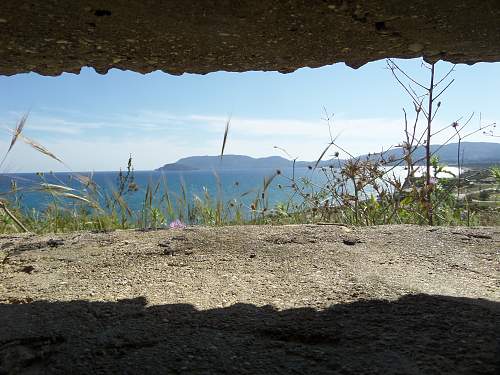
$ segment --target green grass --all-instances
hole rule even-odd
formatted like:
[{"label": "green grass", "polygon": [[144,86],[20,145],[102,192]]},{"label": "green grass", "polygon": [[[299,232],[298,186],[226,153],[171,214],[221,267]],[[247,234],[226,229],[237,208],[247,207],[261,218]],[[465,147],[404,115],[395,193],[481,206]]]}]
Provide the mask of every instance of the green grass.
[{"label": "green grass", "polygon": [[[41,173],[40,191],[50,197],[51,203],[43,210],[25,209],[22,192],[12,190],[8,200],[2,200],[12,215],[0,210],[0,234],[24,231],[15,221],[19,221],[29,231],[37,233],[58,233],[84,230],[105,231],[120,229],[155,229],[168,227],[169,223],[177,219],[189,225],[207,225],[212,226],[256,224],[297,224],[325,222],[353,225],[412,224],[427,224],[425,193],[422,178],[414,178],[411,186],[405,188],[375,161],[353,159],[339,170],[332,168],[321,168],[316,171],[325,175],[325,184],[317,185],[305,178],[297,179],[292,176],[282,176],[287,182],[286,187],[290,193],[286,200],[273,206],[268,203],[270,183],[281,171],[264,180],[261,187],[255,192],[250,204],[245,204],[250,193],[243,193],[240,197],[225,200],[221,193],[222,187],[219,179],[215,195],[205,189],[201,196],[189,196],[186,188],[182,186],[180,195],[169,194],[167,178],[148,184],[141,193],[136,185],[131,159],[125,172],[118,172],[116,188],[107,194],[90,179],[75,176],[83,186],[78,190],[71,190],[67,186],[47,184]],[[436,183],[431,193],[435,225],[500,225],[500,211],[493,205],[457,200],[453,192],[453,185],[457,180],[452,178]],[[128,198],[134,194],[143,194],[141,210],[133,211],[128,207]]]}]

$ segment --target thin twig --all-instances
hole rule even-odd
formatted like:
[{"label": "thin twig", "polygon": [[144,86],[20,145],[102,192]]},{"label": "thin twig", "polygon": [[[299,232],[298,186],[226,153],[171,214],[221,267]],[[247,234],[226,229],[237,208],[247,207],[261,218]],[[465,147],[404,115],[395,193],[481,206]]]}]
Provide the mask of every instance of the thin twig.
[{"label": "thin twig", "polygon": [[392,59],[388,59],[395,68],[399,71],[406,77],[411,81],[419,86],[425,90],[429,90],[425,86],[421,84],[410,76],[399,67]]}]

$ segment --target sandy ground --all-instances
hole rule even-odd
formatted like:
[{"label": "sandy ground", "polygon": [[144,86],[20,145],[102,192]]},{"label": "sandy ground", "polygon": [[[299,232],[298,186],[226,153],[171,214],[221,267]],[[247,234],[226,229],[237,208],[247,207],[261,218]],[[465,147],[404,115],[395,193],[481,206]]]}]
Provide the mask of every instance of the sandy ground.
[{"label": "sandy ground", "polygon": [[327,225],[297,225],[293,226],[254,226],[151,231],[118,231],[107,233],[82,232],[51,236],[17,235],[0,237],[0,374],[87,374],[100,373],[135,374],[139,373],[196,374],[493,374],[500,369],[499,331],[500,323],[500,228],[435,228],[411,226],[390,226],[355,228]]}]

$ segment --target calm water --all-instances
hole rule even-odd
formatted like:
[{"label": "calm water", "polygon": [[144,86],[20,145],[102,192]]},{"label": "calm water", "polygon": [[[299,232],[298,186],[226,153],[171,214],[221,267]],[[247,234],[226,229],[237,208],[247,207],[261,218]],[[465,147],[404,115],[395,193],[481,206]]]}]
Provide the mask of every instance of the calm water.
[{"label": "calm water", "polygon": [[[161,196],[167,185],[170,196],[174,199],[181,195],[181,185],[185,186],[188,200],[192,200],[196,195],[202,198],[206,188],[212,197],[217,197],[219,186],[221,189],[220,194],[224,202],[236,198],[249,205],[262,190],[264,179],[276,173],[274,169],[254,169],[250,170],[237,170],[219,171],[216,175],[209,171],[171,171],[167,172],[135,171],[135,181],[139,190],[126,196],[127,203],[132,210],[139,210],[142,205],[147,184],[154,186],[160,181],[159,193],[154,196]],[[41,175],[24,173],[22,174],[8,174],[0,175],[0,192],[8,192],[14,180],[19,190],[18,195],[22,195],[23,208],[29,208],[44,209],[51,201],[50,195],[36,190],[42,182],[68,186],[75,189],[74,193],[82,195],[85,191],[85,187],[69,173],[61,173],[47,174]],[[267,198],[270,206],[274,206],[275,203],[287,201],[291,193],[289,177],[292,177],[293,169],[283,169],[281,175],[276,176],[269,186]],[[95,172],[92,177],[103,195],[117,189],[117,182],[118,172]],[[326,178],[319,170],[313,171],[306,168],[296,168],[294,177],[299,181],[305,177],[317,185],[326,184]],[[397,175],[405,174],[403,168],[397,168],[393,171]],[[12,199],[16,198],[11,194],[3,196]],[[87,173],[76,173],[85,176],[91,176]],[[452,172],[456,172],[453,168],[449,168]]]},{"label": "calm water", "polygon": [[[159,192],[156,196],[161,196],[166,186],[171,197],[175,198],[181,196],[181,185],[185,186],[188,199],[192,200],[196,195],[202,198],[206,188],[212,197],[216,197],[220,186],[220,194],[224,201],[243,196],[242,200],[247,203],[251,202],[262,189],[265,179],[275,174],[276,170],[256,169],[252,170],[241,170],[219,171],[217,175],[209,171],[172,171],[166,172],[144,171],[138,171],[134,173],[138,191],[128,194],[126,199],[131,210],[139,210],[142,205],[146,189],[149,184],[155,187],[160,182]],[[36,190],[42,182],[68,186],[75,189],[75,194],[83,194],[85,187],[69,173],[57,173],[40,175],[29,173],[20,174],[5,174],[0,176],[0,192],[10,191],[12,182],[15,181],[25,208],[43,209],[52,201],[49,195]],[[269,187],[268,199],[270,205],[286,200],[290,192],[290,181],[285,176],[292,177],[292,170],[283,169],[281,175],[276,176],[272,181]],[[109,193],[113,190],[117,191],[117,182],[118,172],[95,172],[92,177],[94,182],[99,186],[102,193]],[[295,169],[295,178],[309,178],[318,183],[326,179],[317,172],[310,171],[306,168]],[[90,176],[90,173],[75,173],[84,176]],[[5,196],[12,200],[14,195],[10,194]]]}]

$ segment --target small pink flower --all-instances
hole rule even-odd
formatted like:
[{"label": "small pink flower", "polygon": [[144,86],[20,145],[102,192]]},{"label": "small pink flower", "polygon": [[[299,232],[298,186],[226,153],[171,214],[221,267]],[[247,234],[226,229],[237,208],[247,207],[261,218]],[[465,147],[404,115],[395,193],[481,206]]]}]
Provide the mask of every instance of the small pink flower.
[{"label": "small pink flower", "polygon": [[437,178],[433,177],[431,177],[429,182],[430,182],[431,185],[433,185],[437,184],[438,180]]},{"label": "small pink flower", "polygon": [[177,219],[170,223],[169,227],[173,229],[182,229],[186,228],[186,225],[183,223],[178,219]]}]

